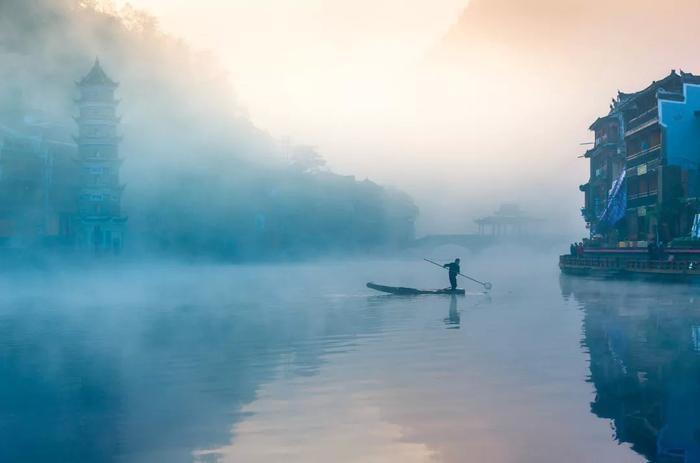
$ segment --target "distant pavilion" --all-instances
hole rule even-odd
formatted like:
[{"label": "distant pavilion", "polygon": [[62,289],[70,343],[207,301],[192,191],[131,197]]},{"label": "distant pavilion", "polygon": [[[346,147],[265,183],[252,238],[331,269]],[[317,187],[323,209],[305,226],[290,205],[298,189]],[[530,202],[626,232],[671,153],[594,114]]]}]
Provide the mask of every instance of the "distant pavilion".
[{"label": "distant pavilion", "polygon": [[479,235],[505,236],[508,235],[522,235],[531,232],[534,225],[544,221],[541,219],[525,216],[517,204],[503,204],[493,215],[481,218],[475,220],[478,226],[478,231]]}]

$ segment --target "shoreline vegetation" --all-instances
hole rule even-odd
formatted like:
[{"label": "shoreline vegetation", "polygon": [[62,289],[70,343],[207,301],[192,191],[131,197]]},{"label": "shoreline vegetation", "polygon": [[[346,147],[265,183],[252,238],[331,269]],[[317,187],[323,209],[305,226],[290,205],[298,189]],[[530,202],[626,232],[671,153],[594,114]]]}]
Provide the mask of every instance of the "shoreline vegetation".
[{"label": "shoreline vegetation", "polygon": [[[120,172],[125,185],[122,208],[128,218],[124,254],[163,255],[188,259],[262,260],[340,252],[370,252],[374,249],[400,247],[412,242],[418,209],[411,198],[402,192],[350,176],[334,174],[314,147],[282,142],[252,124],[233,91],[225,72],[209,55],[193,52],[185,43],[160,31],[155,18],[129,7],[118,10],[109,2],[80,0],[6,0],[0,6],[0,128],[22,132],[29,126],[47,128],[68,140],[77,133],[74,83],[98,57],[110,76],[119,82],[121,151],[124,162]],[[32,234],[22,237],[21,226],[7,226],[0,247],[26,249],[27,256],[47,250],[48,255],[73,255],[70,241]],[[0,198],[0,221],[17,225],[36,211],[21,207],[7,198]]]}]

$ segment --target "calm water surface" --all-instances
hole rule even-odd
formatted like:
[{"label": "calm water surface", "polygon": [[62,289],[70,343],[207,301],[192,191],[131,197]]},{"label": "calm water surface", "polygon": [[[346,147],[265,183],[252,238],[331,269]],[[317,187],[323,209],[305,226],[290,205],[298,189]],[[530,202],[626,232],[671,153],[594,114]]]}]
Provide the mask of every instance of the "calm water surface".
[{"label": "calm water surface", "polygon": [[444,275],[417,261],[235,267],[177,267],[159,266],[1,277],[0,282],[0,462],[554,462],[700,462],[700,290],[690,287],[560,278],[552,257],[538,259],[527,268],[509,263],[481,272],[496,286],[489,297],[476,291],[458,298],[448,296],[396,297],[379,295],[364,288],[365,281],[416,286],[445,287]]}]

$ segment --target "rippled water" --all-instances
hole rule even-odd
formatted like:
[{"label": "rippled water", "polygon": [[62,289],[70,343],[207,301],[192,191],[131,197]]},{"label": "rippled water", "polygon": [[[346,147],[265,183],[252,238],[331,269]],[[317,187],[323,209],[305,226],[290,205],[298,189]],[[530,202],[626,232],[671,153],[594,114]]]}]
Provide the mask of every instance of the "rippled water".
[{"label": "rippled water", "polygon": [[483,272],[496,286],[489,297],[474,290],[465,297],[436,296],[406,297],[384,296],[364,288],[365,281],[414,286],[445,287],[444,275],[414,261],[272,266],[124,267],[116,269],[5,276],[0,281],[0,462],[585,462],[700,461],[700,292],[693,287],[595,281],[560,277],[551,257],[515,268],[510,261]]}]

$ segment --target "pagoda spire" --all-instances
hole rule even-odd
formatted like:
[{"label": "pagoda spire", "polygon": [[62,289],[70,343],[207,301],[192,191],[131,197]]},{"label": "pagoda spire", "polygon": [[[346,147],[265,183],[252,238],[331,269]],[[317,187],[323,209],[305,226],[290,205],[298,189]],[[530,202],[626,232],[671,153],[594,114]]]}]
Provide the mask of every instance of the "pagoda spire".
[{"label": "pagoda spire", "polygon": [[102,67],[98,56],[96,59],[89,73],[78,82],[78,85],[82,87],[91,86],[98,86],[117,87],[118,83],[112,80],[106,73]]}]

